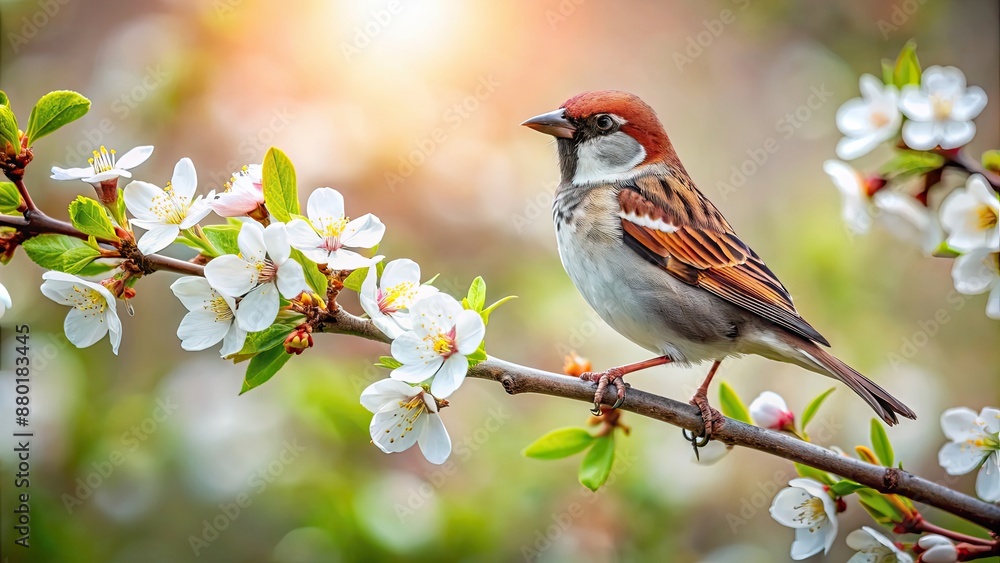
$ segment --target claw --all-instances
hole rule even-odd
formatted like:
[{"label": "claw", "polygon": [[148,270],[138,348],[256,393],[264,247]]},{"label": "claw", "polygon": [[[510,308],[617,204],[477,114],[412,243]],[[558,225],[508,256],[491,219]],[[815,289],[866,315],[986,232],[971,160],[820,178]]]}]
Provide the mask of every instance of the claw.
[{"label": "claw", "polygon": [[697,460],[700,460],[700,456],[699,449],[708,444],[711,440],[711,436],[705,436],[704,434],[696,435],[692,432],[686,429],[682,429],[682,434],[685,440],[691,443]]}]

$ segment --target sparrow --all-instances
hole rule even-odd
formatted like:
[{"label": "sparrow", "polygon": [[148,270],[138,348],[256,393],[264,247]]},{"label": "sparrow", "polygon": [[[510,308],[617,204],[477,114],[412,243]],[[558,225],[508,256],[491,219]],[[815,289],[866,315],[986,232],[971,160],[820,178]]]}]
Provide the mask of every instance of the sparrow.
[{"label": "sparrow", "polygon": [[692,365],[711,360],[713,366],[690,402],[699,408],[704,424],[703,446],[722,422],[722,417],[707,401],[708,388],[723,359],[753,354],[788,363],[840,380],[858,394],[889,426],[898,423],[897,414],[914,420],[915,413],[885,390],[828,352],[829,341],[799,315],[786,288],[708,199],[695,187],[653,109],[634,94],[617,91],[595,91],[577,95],[555,110],[524,121],[522,125],[556,138],[561,179],[554,195],[552,211],[561,263],[584,299],[617,332],[656,355],[653,359],[580,376],[597,384],[594,409],[598,411],[607,385],[617,388],[616,409],[625,400],[625,374],[665,363]]}]

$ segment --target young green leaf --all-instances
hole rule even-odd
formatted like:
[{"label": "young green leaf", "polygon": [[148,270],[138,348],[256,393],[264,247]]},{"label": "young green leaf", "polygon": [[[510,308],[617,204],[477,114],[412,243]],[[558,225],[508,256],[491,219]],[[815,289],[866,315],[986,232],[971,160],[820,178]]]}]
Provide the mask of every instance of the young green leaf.
[{"label": "young green leaf", "polygon": [[62,266],[61,271],[72,274],[79,274],[95,260],[100,257],[100,252],[88,246],[83,246],[67,250],[62,256]]},{"label": "young green leaf", "polygon": [[246,356],[256,354],[272,349],[283,343],[287,336],[294,330],[295,326],[284,324],[275,324],[261,331],[248,334],[243,347],[237,355]]},{"label": "young green leaf", "polygon": [[22,202],[20,194],[16,186],[11,182],[0,182],[0,213],[5,214],[9,214],[17,211]]},{"label": "young green leaf", "polygon": [[368,273],[369,267],[361,268],[352,271],[343,281],[344,288],[357,292],[361,292],[361,287]]},{"label": "young green leaf", "polygon": [[981,158],[982,164],[986,169],[996,173],[1000,173],[1000,150],[988,150],[983,153]]},{"label": "young green leaf", "polygon": [[795,463],[794,465],[799,475],[806,478],[810,478],[826,485],[833,485],[836,481],[832,476],[824,471],[801,464]]},{"label": "young green leaf", "polygon": [[489,318],[492,312],[496,310],[500,306],[509,301],[517,298],[517,296],[506,296],[487,307],[480,312],[482,318],[484,322],[484,324],[488,324]]},{"label": "young green leaf", "polygon": [[380,356],[378,362],[374,365],[377,367],[382,367],[386,369],[393,370],[398,368],[402,366],[403,364],[391,356]]},{"label": "young green leaf", "polygon": [[896,155],[881,167],[880,171],[883,176],[888,175],[898,175],[902,177],[914,175],[921,175],[944,166],[945,160],[943,156],[929,152],[923,151],[901,150],[894,154]]},{"label": "young green leaf", "polygon": [[16,154],[20,154],[21,148],[16,117],[10,107],[6,105],[0,105],[0,150],[3,150],[7,144],[12,145]]},{"label": "young green leaf", "polygon": [[290,221],[293,214],[299,214],[300,210],[297,191],[296,174],[293,165],[285,153],[275,147],[271,147],[265,155],[262,167],[262,186],[266,204],[269,211],[277,220],[284,222]]},{"label": "young green leaf", "polygon": [[486,285],[484,280],[480,275],[473,280],[468,292],[467,301],[469,309],[479,312],[482,311],[485,304],[486,292]]},{"label": "young green leaf", "polygon": [[893,79],[893,83],[899,88],[908,85],[919,85],[921,72],[920,65],[916,55],[916,41],[910,40],[904,46],[899,55],[894,66]]},{"label": "young green leaf", "polygon": [[894,85],[894,80],[893,76],[894,72],[894,66],[892,61],[888,59],[881,59],[882,80],[885,85]]},{"label": "young green leaf", "polygon": [[52,270],[65,271],[67,266],[64,261],[65,255],[70,251],[81,248],[90,250],[95,257],[101,253],[82,240],[64,235],[52,234],[40,234],[25,241],[22,246],[30,259],[41,267]]},{"label": "young green leaf", "polygon": [[899,509],[895,506],[882,494],[870,489],[863,488],[856,491],[862,506],[875,520],[881,524],[890,525],[894,523],[903,521],[903,516]]},{"label": "young green leaf", "polygon": [[593,491],[597,491],[607,480],[613,467],[615,458],[615,452],[614,431],[604,436],[595,439],[593,444],[585,456],[579,468],[578,475],[580,483]]},{"label": "young green leaf", "polygon": [[867,489],[865,486],[850,480],[845,479],[837,482],[830,486],[830,492],[839,497],[846,496],[862,489]]},{"label": "young green leaf", "polygon": [[103,206],[96,200],[82,196],[78,196],[69,206],[69,213],[71,221],[74,227],[86,234],[105,239],[117,239],[111,220]]},{"label": "young green leaf", "polygon": [[751,417],[747,408],[734,389],[727,383],[727,382],[722,381],[719,387],[720,407],[723,414],[728,417],[749,424],[753,424]]},{"label": "young green leaf", "polygon": [[248,365],[245,377],[240,393],[241,395],[246,392],[263,384],[275,375],[291,357],[292,355],[286,352],[283,346],[276,346],[260,353],[254,356],[250,361]]},{"label": "young green leaf", "polygon": [[327,276],[320,272],[316,263],[308,259],[300,250],[292,248],[291,251],[291,258],[297,262],[302,266],[305,276],[307,282],[314,292],[321,296],[326,296],[328,280]]},{"label": "young green leaf", "polygon": [[871,441],[875,454],[882,465],[888,467],[892,467],[894,460],[894,452],[891,443],[881,422],[875,418],[871,418]]},{"label": "young green leaf", "polygon": [[836,389],[832,387],[822,393],[816,397],[807,405],[803,411],[801,419],[801,428],[805,429],[818,412],[820,408],[827,398]]},{"label": "young green leaf", "polygon": [[595,442],[595,438],[586,430],[582,428],[569,427],[555,430],[544,435],[525,448],[522,452],[523,456],[547,460],[564,458],[579,453]]},{"label": "young green leaf", "polygon": [[7,95],[4,91],[0,91],[0,105],[8,106],[9,107],[10,106],[9,99]]},{"label": "young green leaf", "polygon": [[61,127],[85,115],[90,109],[91,101],[75,91],[53,91],[45,95],[37,102],[30,115],[26,134],[29,146],[39,139],[55,131]]},{"label": "young green leaf", "polygon": [[470,354],[466,357],[470,368],[475,366],[487,360],[488,358],[484,348],[482,346]]},{"label": "young green leaf", "polygon": [[240,251],[238,245],[238,237],[240,230],[240,226],[228,225],[211,225],[203,227],[203,232],[210,243],[220,254],[238,254]]}]

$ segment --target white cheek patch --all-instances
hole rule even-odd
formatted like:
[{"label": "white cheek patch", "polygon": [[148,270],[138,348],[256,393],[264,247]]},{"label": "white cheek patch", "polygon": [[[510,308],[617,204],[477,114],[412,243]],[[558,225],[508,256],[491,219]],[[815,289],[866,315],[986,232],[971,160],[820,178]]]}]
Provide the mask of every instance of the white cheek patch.
[{"label": "white cheek patch", "polygon": [[646,152],[642,146],[631,137],[624,133],[618,132],[608,136],[595,138],[580,144],[577,153],[576,168],[572,182],[577,185],[612,182],[632,178],[637,173],[636,167],[646,159]]},{"label": "white cheek patch", "polygon": [[620,212],[619,217],[624,220],[628,221],[639,226],[652,229],[666,233],[672,233],[677,231],[678,227],[668,223],[661,219],[653,219],[645,215],[640,216],[632,212]]}]

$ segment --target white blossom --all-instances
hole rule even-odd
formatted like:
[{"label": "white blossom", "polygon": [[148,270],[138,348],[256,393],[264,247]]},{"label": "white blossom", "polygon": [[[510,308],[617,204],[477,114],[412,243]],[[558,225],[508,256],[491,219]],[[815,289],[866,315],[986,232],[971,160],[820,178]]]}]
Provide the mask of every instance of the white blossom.
[{"label": "white blossom", "polygon": [[332,270],[352,270],[368,266],[373,263],[371,259],[365,257],[347,248],[371,248],[380,243],[386,228],[377,217],[369,213],[353,220],[346,217],[343,196],[336,190],[329,188],[319,188],[311,194],[307,203],[308,222],[302,219],[293,219],[288,225],[289,239],[292,245],[318,264],[326,264]]},{"label": "white blossom", "polygon": [[361,393],[361,404],[374,414],[370,427],[371,440],[384,452],[391,453],[404,451],[416,443],[427,460],[435,464],[443,464],[451,454],[451,441],[438,412],[438,401],[420,386],[414,386],[392,379],[385,379],[373,383]]},{"label": "white blossom", "polygon": [[1000,200],[981,174],[973,174],[968,178],[966,187],[954,190],[943,202],[940,210],[941,224],[948,233],[947,243],[951,248],[963,252],[981,249],[1000,250],[1000,220]]},{"label": "white blossom", "polygon": [[858,552],[849,559],[847,563],[913,563],[912,557],[903,551],[890,540],[874,529],[864,525],[862,528],[851,532],[846,539],[848,546]]},{"label": "white blossom", "polygon": [[752,419],[758,426],[774,430],[785,430],[794,427],[794,415],[789,409],[783,398],[776,393],[769,391],[764,391],[749,404],[749,411]]},{"label": "white blossom", "polygon": [[988,292],[986,312],[987,316],[994,319],[1000,319],[1000,252],[983,249],[977,249],[957,257],[952,268],[952,275],[955,288],[960,293],[968,295],[975,295]]},{"label": "white blossom", "polygon": [[895,86],[883,84],[880,80],[869,74],[865,74],[860,77],[859,86],[862,97],[849,100],[840,107],[836,115],[837,128],[846,136],[839,141],[836,149],[838,157],[847,160],[852,160],[868,153],[880,144],[892,138],[899,132],[902,116],[898,108],[899,93]]},{"label": "white blossom", "polygon": [[[387,263],[379,281],[376,267],[372,265],[369,269],[359,294],[362,307],[379,329],[389,337],[394,339],[407,330],[411,330],[409,307],[417,301],[438,291],[435,287],[420,284],[420,267],[413,260],[399,259]],[[376,257],[372,262],[379,262],[381,257]]]},{"label": "white blossom", "polygon": [[789,486],[781,491],[774,497],[770,510],[771,515],[779,524],[795,529],[795,539],[792,544],[790,554],[792,560],[802,560],[821,552],[828,553],[836,539],[838,528],[835,503],[822,484],[814,480],[805,478],[798,478],[790,481]]},{"label": "white blossom", "polygon": [[958,560],[958,552],[956,547],[951,540],[943,536],[936,534],[925,534],[918,539],[917,545],[924,550],[921,554],[920,559],[921,563],[956,563]]},{"label": "white blossom", "polygon": [[11,297],[8,291],[3,284],[0,284],[0,318],[2,318],[6,311],[8,309],[12,307],[12,302]]},{"label": "white blossom", "polygon": [[976,133],[976,126],[971,120],[978,116],[987,103],[987,94],[977,86],[967,88],[964,74],[956,67],[932,66],[923,71],[920,86],[908,85],[903,87],[899,104],[908,121],[903,124],[902,133],[903,140],[910,148],[918,150],[929,150],[939,146],[944,149],[958,148],[970,142]]},{"label": "white blossom", "polygon": [[117,355],[122,335],[121,324],[116,311],[116,299],[104,286],[84,280],[76,276],[56,271],[48,271],[41,277],[45,280],[41,286],[41,292],[50,299],[58,303],[72,307],[65,319],[64,330],[68,340],[79,348],[89,347],[110,333],[110,340],[113,351]]},{"label": "white blossom", "polygon": [[209,199],[208,203],[217,214],[223,217],[253,216],[262,219],[268,215],[263,211],[265,202],[262,184],[262,167],[258,164],[251,164],[244,167],[234,175],[226,185],[226,190]]},{"label": "white blossom", "polygon": [[114,149],[109,150],[102,145],[99,150],[93,150],[93,157],[88,160],[90,166],[85,167],[64,169],[59,167],[51,167],[51,178],[57,180],[80,180],[90,183],[96,187],[102,183],[112,180],[116,181],[120,177],[131,178],[130,170],[138,166],[147,160],[154,150],[154,146],[141,146],[133,148],[118,158]]},{"label": "white blossom", "polygon": [[143,254],[151,254],[161,250],[173,242],[178,236],[181,230],[193,227],[210,212],[210,208],[200,195],[196,199],[194,195],[197,188],[197,175],[192,161],[186,157],[179,160],[175,166],[171,180],[164,189],[144,181],[133,181],[124,188],[124,201],[128,210],[135,218],[131,220],[132,224],[146,230],[136,244]]},{"label": "white blossom", "polygon": [[976,487],[977,496],[989,502],[1000,502],[1000,434],[1000,410],[986,407],[978,415],[970,409],[962,407],[946,410],[941,417],[941,423],[944,434],[951,441],[942,447],[938,456],[940,465],[951,475],[962,475],[979,468]]},{"label": "white blossom", "polygon": [[189,311],[182,320],[176,334],[181,340],[183,349],[191,351],[202,350],[222,341],[223,345],[219,353],[224,357],[239,352],[243,347],[247,334],[235,321],[236,302],[234,298],[221,294],[211,286],[205,278],[193,276],[179,278],[170,287],[174,294]]}]

